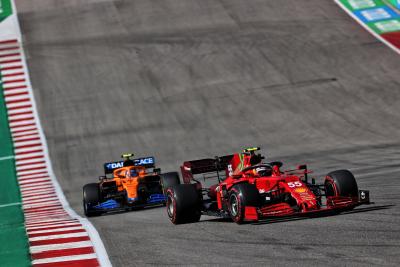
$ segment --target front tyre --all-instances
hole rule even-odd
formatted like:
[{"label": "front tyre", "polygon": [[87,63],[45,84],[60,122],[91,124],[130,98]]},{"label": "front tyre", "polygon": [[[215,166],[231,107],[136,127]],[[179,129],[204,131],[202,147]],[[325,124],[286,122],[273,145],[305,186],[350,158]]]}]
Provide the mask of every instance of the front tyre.
[{"label": "front tyre", "polygon": [[257,188],[253,185],[244,183],[242,184],[238,184],[232,187],[229,194],[228,203],[228,207],[230,216],[233,221],[239,224],[242,224],[245,218],[245,207],[248,206],[257,207],[260,205],[260,201],[259,194]]},{"label": "front tyre", "polygon": [[[345,197],[350,198],[354,201],[358,201],[358,187],[355,179],[353,175],[350,171],[346,170],[339,170],[328,173],[325,179],[325,187],[326,197]],[[356,206],[351,205],[343,210],[351,210]]]},{"label": "front tyre", "polygon": [[99,211],[94,209],[93,206],[98,205],[100,202],[100,198],[99,185],[96,183],[92,183],[90,184],[86,184],[83,188],[83,203],[84,213],[87,217],[96,216],[100,215],[102,213]]},{"label": "front tyre", "polygon": [[325,188],[327,196],[338,196],[347,197],[358,198],[358,186],[353,174],[347,170],[339,170],[328,173],[325,179]]},{"label": "front tyre", "polygon": [[200,220],[201,214],[200,208],[201,200],[200,195],[195,186],[191,184],[180,184],[168,188],[166,193],[167,197],[167,201],[166,205],[167,209],[167,213],[169,218],[173,224],[178,224],[198,222]]}]

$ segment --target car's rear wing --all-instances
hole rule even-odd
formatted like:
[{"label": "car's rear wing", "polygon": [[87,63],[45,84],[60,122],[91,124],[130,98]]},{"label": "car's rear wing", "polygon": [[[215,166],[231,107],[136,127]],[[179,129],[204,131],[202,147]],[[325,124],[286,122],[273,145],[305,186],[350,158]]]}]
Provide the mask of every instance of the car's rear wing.
[{"label": "car's rear wing", "polygon": [[[226,171],[228,166],[231,162],[234,155],[227,155],[225,156],[217,157],[213,159],[211,158],[189,161],[185,161],[181,167],[181,171],[184,183],[190,183],[194,179],[193,175],[199,174],[203,174],[213,172]],[[226,176],[226,173],[223,175]]]},{"label": "car's rear wing", "polygon": [[153,157],[142,157],[144,158],[131,159],[118,161],[112,162],[104,163],[104,171],[106,175],[112,173],[116,169],[126,166],[142,166],[146,168],[155,168],[155,158]]}]

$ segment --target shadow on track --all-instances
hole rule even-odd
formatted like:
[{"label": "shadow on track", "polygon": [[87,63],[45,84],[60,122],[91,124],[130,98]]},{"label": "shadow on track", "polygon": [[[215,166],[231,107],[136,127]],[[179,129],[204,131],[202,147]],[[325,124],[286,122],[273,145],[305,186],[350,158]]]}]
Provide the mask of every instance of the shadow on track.
[{"label": "shadow on track", "polygon": [[[365,212],[380,210],[391,209],[389,208],[396,206],[392,204],[390,205],[384,205],[368,207],[360,208],[349,211],[344,211],[340,212],[334,211],[321,212],[314,214],[309,214],[301,216],[297,215],[298,216],[288,216],[276,218],[270,218],[261,220],[257,222],[250,222],[246,224],[257,225],[279,223],[302,220],[325,217],[345,215],[349,214]],[[209,222],[228,223],[226,222],[232,223],[232,220],[228,218],[217,218],[215,219],[203,220],[199,222]]]},{"label": "shadow on track", "polygon": [[380,205],[382,206],[377,206],[361,208],[355,209],[356,210],[337,212],[339,211],[329,211],[321,213],[312,214],[308,214],[304,216],[296,216],[277,218],[267,219],[256,222],[249,224],[255,225],[268,224],[286,222],[292,221],[309,219],[326,217],[343,215],[355,213],[366,212],[372,211],[379,210],[389,209],[396,205]]}]

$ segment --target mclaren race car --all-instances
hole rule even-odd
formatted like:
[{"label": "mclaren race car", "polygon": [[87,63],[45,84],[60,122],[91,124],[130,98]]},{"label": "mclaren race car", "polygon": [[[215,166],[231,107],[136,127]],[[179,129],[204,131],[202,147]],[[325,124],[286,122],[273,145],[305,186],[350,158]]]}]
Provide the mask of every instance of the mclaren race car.
[{"label": "mclaren race car", "polygon": [[85,216],[96,216],[108,211],[136,209],[154,205],[163,205],[166,201],[165,193],[167,188],[173,185],[180,184],[178,172],[171,172],[162,174],[160,169],[155,168],[155,161],[154,157],[148,157],[132,159],[133,154],[122,154],[123,160],[114,162],[104,163],[104,169],[105,175],[99,177],[99,182],[87,184],[83,187],[83,205]]},{"label": "mclaren race car", "polygon": [[241,153],[208,159],[204,159],[184,162],[181,168],[184,184],[175,185],[167,189],[167,212],[170,219],[174,224],[186,223],[200,221],[201,214],[229,218],[239,224],[245,221],[257,221],[261,219],[281,216],[304,215],[311,215],[322,212],[339,212],[352,209],[360,204],[369,204],[369,191],[359,190],[353,174],[347,170],[339,170],[331,172],[326,176],[323,184],[316,184],[314,178],[309,181],[310,172],[304,164],[295,169],[282,171],[282,162],[264,162],[264,157],[255,153],[260,148],[248,148]]}]

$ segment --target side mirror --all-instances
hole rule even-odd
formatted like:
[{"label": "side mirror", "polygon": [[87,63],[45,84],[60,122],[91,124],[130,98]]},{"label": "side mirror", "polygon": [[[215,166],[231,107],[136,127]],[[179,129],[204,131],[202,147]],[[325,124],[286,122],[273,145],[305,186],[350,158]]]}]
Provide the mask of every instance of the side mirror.
[{"label": "side mirror", "polygon": [[307,170],[307,166],[308,165],[305,164],[297,166],[297,169],[300,170]]},{"label": "side mirror", "polygon": [[107,176],[99,176],[99,181],[101,181],[107,178],[105,177]]},{"label": "side mirror", "polygon": [[308,183],[308,179],[307,166],[306,164],[302,164],[304,165],[300,165],[296,168],[299,170],[304,170],[304,180],[307,184]]}]

